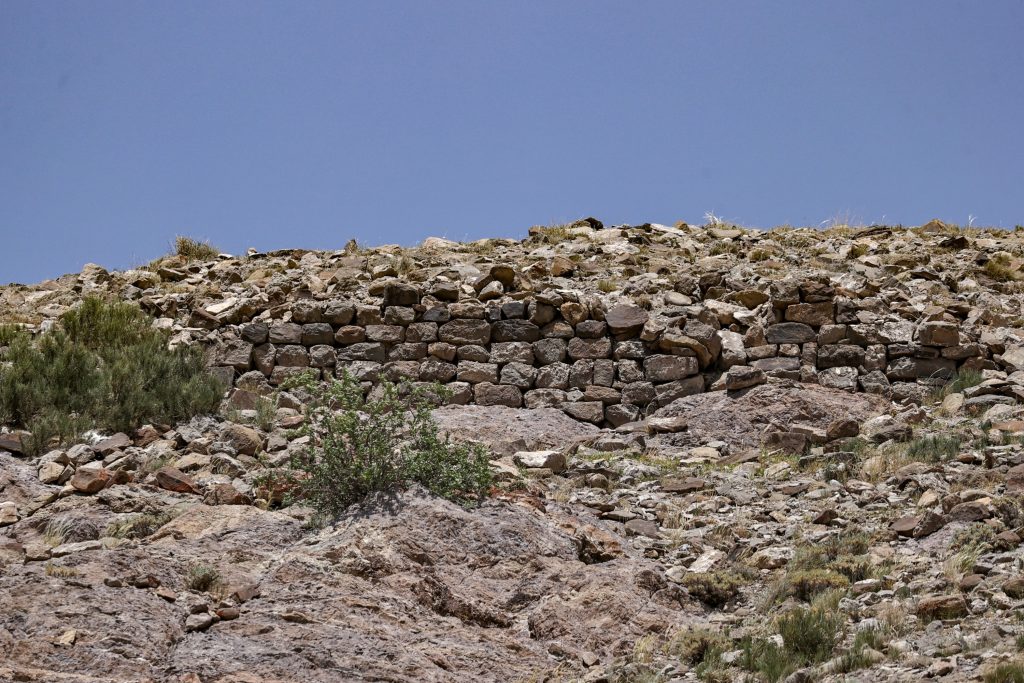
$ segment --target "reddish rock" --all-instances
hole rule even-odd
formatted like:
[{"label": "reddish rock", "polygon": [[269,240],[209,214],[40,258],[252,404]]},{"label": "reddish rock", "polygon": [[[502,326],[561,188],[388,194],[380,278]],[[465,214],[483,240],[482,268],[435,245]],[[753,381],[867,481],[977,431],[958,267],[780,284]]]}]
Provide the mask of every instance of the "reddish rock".
[{"label": "reddish rock", "polygon": [[918,616],[927,619],[954,619],[966,616],[968,612],[968,605],[962,595],[932,595],[921,598],[917,605],[916,612]]},{"label": "reddish rock", "polygon": [[195,482],[189,477],[178,469],[166,465],[155,472],[154,476],[156,484],[161,488],[171,491],[181,493],[194,493],[198,491]]},{"label": "reddish rock", "polygon": [[132,441],[128,435],[123,433],[117,433],[97,443],[93,448],[98,452],[105,456],[115,451],[122,450],[132,445]]},{"label": "reddish rock", "polygon": [[972,522],[981,521],[992,516],[991,506],[987,502],[976,500],[958,504],[950,510],[948,516],[951,521]]},{"label": "reddish rock", "polygon": [[947,521],[945,517],[929,510],[922,515],[917,525],[913,531],[914,538],[921,538],[934,533],[944,527]]},{"label": "reddish rock", "polygon": [[230,484],[222,483],[214,486],[204,497],[203,502],[208,505],[244,505],[251,504],[251,499]]},{"label": "reddish rock", "polygon": [[104,468],[87,468],[83,467],[76,470],[69,482],[77,491],[88,494],[93,494],[102,490],[112,483],[113,475],[110,471]]},{"label": "reddish rock", "polygon": [[1020,599],[1024,598],[1024,576],[1015,576],[1003,583],[1002,588],[1003,592],[1008,596],[1014,599]]},{"label": "reddish rock", "polygon": [[958,585],[961,591],[965,592],[969,592],[973,590],[984,580],[984,576],[979,574],[968,574],[961,579]]},{"label": "reddish rock", "polygon": [[1006,489],[1008,493],[1018,493],[1024,491],[1024,464],[1011,467],[1005,476]]}]

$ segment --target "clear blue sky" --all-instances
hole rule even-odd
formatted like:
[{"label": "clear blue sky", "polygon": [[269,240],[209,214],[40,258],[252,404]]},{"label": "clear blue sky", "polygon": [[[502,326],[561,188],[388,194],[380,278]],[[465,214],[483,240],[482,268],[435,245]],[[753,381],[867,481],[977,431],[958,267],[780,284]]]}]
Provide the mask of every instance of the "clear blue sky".
[{"label": "clear blue sky", "polygon": [[1022,1],[694,2],[409,1],[321,2],[0,2],[0,282],[30,282],[77,270],[88,261],[123,269],[164,253],[175,233],[207,238],[228,252],[289,247],[340,248],[352,236],[364,243],[414,243],[429,235],[463,238],[524,235],[530,225],[594,215],[609,223],[697,221],[708,211],[747,225],[817,224],[838,214],[860,221],[918,224],[932,218],[1010,227],[1024,221],[1024,9]]}]

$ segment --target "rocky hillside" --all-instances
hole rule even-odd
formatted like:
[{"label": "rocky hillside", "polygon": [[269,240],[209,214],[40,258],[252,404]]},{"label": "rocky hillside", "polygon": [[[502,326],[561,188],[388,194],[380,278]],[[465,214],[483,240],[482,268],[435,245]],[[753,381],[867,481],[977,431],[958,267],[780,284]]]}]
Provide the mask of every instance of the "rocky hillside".
[{"label": "rocky hillside", "polygon": [[[0,319],[40,336],[87,295],[137,302],[178,345],[201,345],[225,392],[219,414],[110,434],[90,433],[79,443],[33,453],[22,425],[5,425],[0,441],[0,681],[373,681],[1006,680],[1024,669],[1024,628],[1017,617],[1024,602],[1024,282],[1024,231],[962,229],[935,221],[920,227],[749,230],[723,224],[611,226],[590,220],[531,230],[528,239],[457,243],[433,237],[416,246],[218,255],[175,254],[122,273],[96,267],[36,285],[0,287]],[[465,509],[415,488],[368,501],[325,528],[312,524],[310,508],[289,499],[274,477],[309,440],[294,430],[305,422],[303,394],[280,388],[287,378],[310,371],[324,378],[349,372],[373,398],[381,380],[447,385],[449,396],[433,415],[451,437],[486,445],[498,483],[487,502]]]}]

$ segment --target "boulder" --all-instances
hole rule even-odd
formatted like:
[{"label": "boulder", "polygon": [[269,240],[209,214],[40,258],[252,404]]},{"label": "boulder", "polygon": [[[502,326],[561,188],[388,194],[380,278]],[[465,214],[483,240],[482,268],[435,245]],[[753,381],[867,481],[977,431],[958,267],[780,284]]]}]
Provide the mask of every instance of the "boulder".
[{"label": "boulder", "polygon": [[79,467],[71,478],[69,482],[71,486],[81,493],[92,494],[99,492],[111,484],[113,476],[111,472],[104,468],[97,468],[91,467]]},{"label": "boulder", "polygon": [[627,339],[638,335],[650,317],[646,311],[634,305],[624,305],[620,304],[612,307],[605,312],[605,320],[613,336],[619,339]]}]

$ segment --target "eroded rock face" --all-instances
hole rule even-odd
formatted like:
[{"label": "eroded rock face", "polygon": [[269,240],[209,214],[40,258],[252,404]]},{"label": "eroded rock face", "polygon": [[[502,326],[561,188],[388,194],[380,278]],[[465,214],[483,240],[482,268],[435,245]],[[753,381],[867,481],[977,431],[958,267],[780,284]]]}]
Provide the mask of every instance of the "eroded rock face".
[{"label": "eroded rock face", "polygon": [[502,406],[446,406],[434,411],[433,415],[442,431],[459,440],[484,444],[497,455],[511,455],[518,451],[532,451],[564,448],[576,441],[596,435],[600,431],[595,427],[576,420],[559,410],[549,408],[519,409]]},{"label": "eroded rock face", "polygon": [[[497,681],[551,667],[553,646],[570,670],[583,670],[584,653],[606,661],[629,650],[635,637],[682,622],[694,606],[683,590],[666,580],[663,571],[598,522],[553,506],[537,507],[510,499],[467,510],[414,489],[397,497],[387,497],[321,531],[304,531],[300,518],[245,506],[208,506],[196,502],[150,537],[111,548],[82,544],[60,560],[75,573],[65,578],[47,578],[43,562],[9,565],[0,578],[6,608],[0,616],[0,640],[5,646],[0,675],[10,679],[73,680],[84,671],[101,672],[106,681],[191,680],[292,680]],[[217,569],[227,603],[218,608],[210,595],[190,587],[189,570],[198,563]],[[136,488],[117,497],[117,507],[145,505],[152,496]],[[92,498],[88,513],[98,520],[112,519],[114,502]],[[73,631],[74,646],[54,646],[56,640]],[[32,544],[33,532],[19,527],[14,535]],[[605,547],[602,562],[595,561],[591,548]]]},{"label": "eroded rock face", "polygon": [[889,404],[881,398],[865,394],[852,394],[820,386],[792,384],[765,384],[735,392],[712,392],[680,398],[655,413],[657,417],[687,417],[687,432],[668,437],[674,445],[699,445],[709,441],[720,440],[739,448],[755,448],[760,445],[766,433],[788,428],[794,424],[811,425],[825,431],[835,420],[848,419],[862,421],[883,411]]}]

